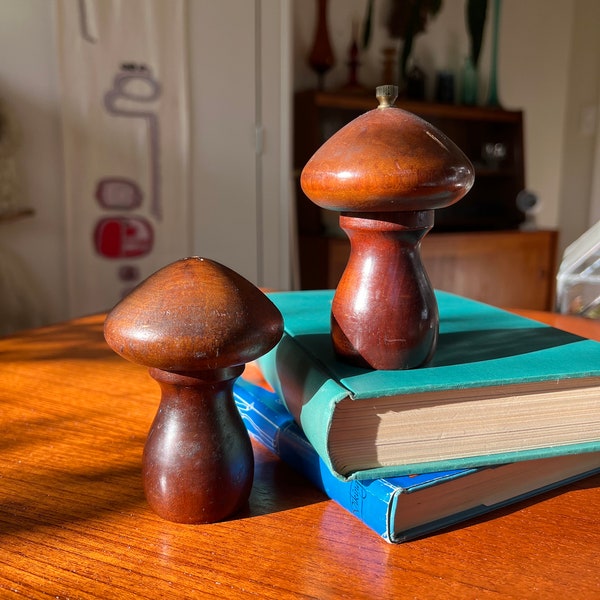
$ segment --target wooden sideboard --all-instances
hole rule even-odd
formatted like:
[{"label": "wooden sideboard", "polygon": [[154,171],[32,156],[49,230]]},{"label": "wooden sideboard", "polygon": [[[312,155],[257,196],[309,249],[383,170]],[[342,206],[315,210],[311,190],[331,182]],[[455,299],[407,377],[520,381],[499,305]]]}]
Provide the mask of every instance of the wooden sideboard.
[{"label": "wooden sideboard", "polygon": [[[422,242],[421,253],[426,270],[434,287],[499,306],[543,310],[551,310],[554,304],[555,279],[557,264],[557,248],[558,234],[555,230],[428,233]],[[350,242],[343,237],[316,235],[300,235],[299,244],[302,287],[308,289],[335,288],[344,269],[350,252]]]},{"label": "wooden sideboard", "polygon": [[[435,228],[422,241],[422,256],[433,286],[497,305],[546,310],[553,309],[557,260],[557,231],[519,231],[525,216],[516,205],[516,197],[525,187],[523,151],[523,112],[484,107],[474,107],[399,100],[396,106],[424,118],[449,136],[465,153],[474,165],[476,175],[474,188],[459,203],[435,212]],[[349,243],[337,225],[338,215],[317,207],[304,194],[299,185],[299,178],[303,167],[318,147],[348,122],[378,105],[374,94],[345,94],[341,92],[304,91],[296,93],[294,108],[294,164],[296,179],[296,214],[299,244],[300,287],[304,289],[332,288],[336,286],[349,256]],[[486,156],[484,150],[490,145],[502,148],[502,156],[496,160]]]},{"label": "wooden sideboard", "polygon": [[[526,216],[516,206],[516,197],[525,187],[523,128],[524,114],[518,110],[509,111],[491,107],[469,106],[409,101],[400,98],[394,105],[425,119],[444,133],[463,151],[473,164],[476,176],[473,188],[461,201],[436,213],[436,227],[439,231],[516,229]],[[296,177],[297,218],[299,233],[322,233],[323,211],[311,203],[299,187],[299,173],[315,151],[342,127],[361,114],[377,107],[375,90],[361,93],[326,92],[310,90],[296,93],[294,101],[294,166]]]}]

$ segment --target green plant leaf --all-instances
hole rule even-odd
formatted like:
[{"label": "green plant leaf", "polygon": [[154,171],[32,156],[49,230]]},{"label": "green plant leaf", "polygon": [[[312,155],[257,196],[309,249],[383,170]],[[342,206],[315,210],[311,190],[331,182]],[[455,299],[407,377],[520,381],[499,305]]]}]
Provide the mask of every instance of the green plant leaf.
[{"label": "green plant leaf", "polygon": [[467,27],[470,39],[470,55],[473,66],[477,67],[478,62],[482,45],[487,12],[488,0],[467,0],[466,7],[466,15]]},{"label": "green plant leaf", "polygon": [[362,48],[367,49],[369,45],[371,39],[372,29],[372,20],[374,4],[374,0],[368,0],[366,12],[364,21],[363,26],[363,31]]}]

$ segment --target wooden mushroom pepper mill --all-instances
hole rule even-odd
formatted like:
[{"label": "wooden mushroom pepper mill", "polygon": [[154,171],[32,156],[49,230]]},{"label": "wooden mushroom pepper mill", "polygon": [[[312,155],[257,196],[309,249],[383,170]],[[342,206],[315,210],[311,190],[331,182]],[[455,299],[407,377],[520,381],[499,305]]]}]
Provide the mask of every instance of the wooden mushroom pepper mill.
[{"label": "wooden mushroom pepper mill", "polygon": [[113,308],[106,319],[104,327],[105,338],[113,350],[130,361],[147,366],[152,377],[158,382],[162,392],[161,402],[144,447],[142,471],[145,493],[152,510],[167,520],[186,523],[204,523],[220,521],[237,511],[248,500],[253,480],[253,453],[249,437],[233,400],[232,387],[235,380],[243,372],[245,364],[271,349],[279,340],[283,331],[282,316],[272,302],[254,285],[230,269],[211,260],[196,257],[178,261],[156,272]]},{"label": "wooden mushroom pepper mill", "polygon": [[430,124],[409,112],[393,107],[397,94],[397,86],[380,86],[376,91],[379,107],[356,118],[325,142],[307,163],[301,175],[301,188],[312,201],[323,208],[340,211],[340,226],[346,231],[351,243],[350,258],[334,295],[331,318],[333,347],[339,358],[356,365],[378,369],[407,369],[423,365],[432,357],[437,343],[439,319],[435,296],[420,257],[420,242],[434,224],[434,210],[453,204],[467,193],[474,181],[473,167],[461,150],[446,136]]}]

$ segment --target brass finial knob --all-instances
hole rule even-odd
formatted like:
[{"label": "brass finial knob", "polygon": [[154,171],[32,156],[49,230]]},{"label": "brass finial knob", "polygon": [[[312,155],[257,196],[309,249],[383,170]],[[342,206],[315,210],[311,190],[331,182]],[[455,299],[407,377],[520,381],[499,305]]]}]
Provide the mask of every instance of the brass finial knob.
[{"label": "brass finial knob", "polygon": [[378,108],[388,108],[393,106],[398,96],[398,86],[392,85],[384,85],[376,87],[376,97],[379,103]]}]

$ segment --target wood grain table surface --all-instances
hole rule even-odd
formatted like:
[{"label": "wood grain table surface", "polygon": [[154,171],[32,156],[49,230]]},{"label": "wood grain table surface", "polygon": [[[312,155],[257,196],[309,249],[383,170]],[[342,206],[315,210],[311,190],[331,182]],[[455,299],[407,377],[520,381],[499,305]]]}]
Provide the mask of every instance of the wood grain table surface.
[{"label": "wood grain table surface", "polygon": [[[141,456],[146,434],[158,406],[159,389],[144,369],[127,362],[110,351],[102,336],[103,316],[93,316],[0,339],[0,598],[110,599],[115,598],[337,598],[540,598],[600,599],[600,476],[593,477],[416,541],[398,545],[387,544],[354,517],[326,497],[267,450],[255,443],[255,482],[248,506],[226,522],[209,525],[178,525],[160,519],[147,508],[141,484]],[[548,316],[558,326],[581,327],[581,321]],[[600,326],[584,322],[586,334],[600,338]]]}]

